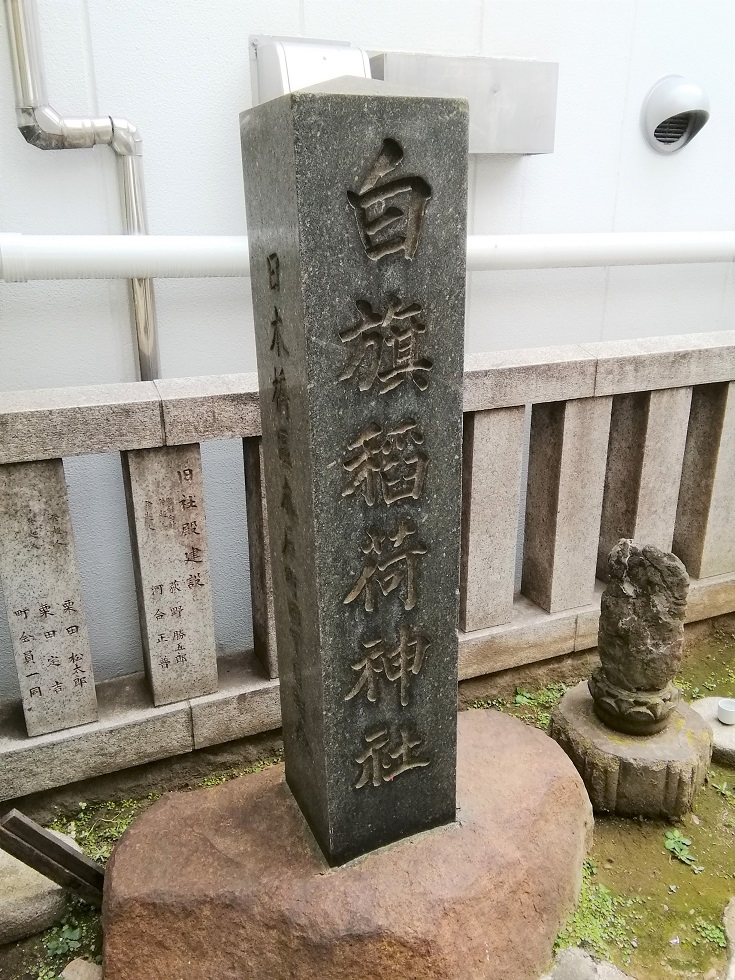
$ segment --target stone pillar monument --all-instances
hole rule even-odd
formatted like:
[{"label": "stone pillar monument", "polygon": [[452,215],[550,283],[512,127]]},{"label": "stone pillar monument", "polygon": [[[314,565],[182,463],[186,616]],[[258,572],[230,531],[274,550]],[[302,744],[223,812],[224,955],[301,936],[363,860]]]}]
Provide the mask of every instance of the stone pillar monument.
[{"label": "stone pillar monument", "polygon": [[406,93],[379,81],[350,78],[291,93],[241,116],[262,424],[262,442],[286,768],[279,765],[205,790],[168,796],[151,807],[125,834],[107,867],[104,914],[106,980],[187,976],[187,980],[248,976],[252,980],[338,976],[347,980],[466,980],[467,976],[524,980],[543,972],[556,935],[578,895],[592,813],[583,784],[571,763],[544,734],[495,711],[456,711],[468,107],[463,101]]},{"label": "stone pillar monument", "polygon": [[327,858],[334,863],[455,819],[457,638],[467,173],[467,109],[462,100],[395,96],[388,85],[347,78],[261,105],[242,115],[242,141],[272,563],[287,781]]}]

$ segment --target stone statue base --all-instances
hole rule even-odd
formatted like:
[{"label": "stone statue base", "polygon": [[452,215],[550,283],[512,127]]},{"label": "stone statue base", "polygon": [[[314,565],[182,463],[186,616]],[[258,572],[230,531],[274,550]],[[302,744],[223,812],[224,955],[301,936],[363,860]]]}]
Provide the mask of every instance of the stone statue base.
[{"label": "stone statue base", "polygon": [[608,727],[630,735],[648,735],[660,732],[668,725],[670,717],[680,700],[680,691],[672,682],[659,691],[632,691],[618,687],[608,680],[602,668],[596,668],[588,682],[589,691],[593,698],[595,713]]},{"label": "stone statue base", "polygon": [[630,735],[611,730],[597,716],[586,682],[581,682],[565,694],[552,716],[550,733],[570,757],[582,776],[595,811],[629,816],[680,817],[691,809],[695,793],[703,784],[712,754],[712,736],[707,724],[685,702],[680,701],[672,713],[666,728],[654,735]]},{"label": "stone statue base", "polygon": [[[457,822],[395,843],[334,869],[326,865],[284,781],[282,765],[208,789],[166,796],[135,821],[116,848],[107,871],[103,917],[105,937],[105,980],[207,980],[229,977],[269,980],[297,977],[303,980],[462,980],[523,980],[540,975],[550,962],[554,938],[577,898],[584,858],[592,828],[592,812],[581,780],[564,753],[544,734],[498,712],[472,710],[458,715]],[[390,806],[390,785],[376,788]]]}]

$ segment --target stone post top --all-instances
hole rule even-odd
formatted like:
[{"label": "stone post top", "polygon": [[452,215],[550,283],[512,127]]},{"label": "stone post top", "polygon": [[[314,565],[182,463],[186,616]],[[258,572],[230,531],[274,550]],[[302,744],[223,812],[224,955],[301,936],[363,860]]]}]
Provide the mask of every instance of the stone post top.
[{"label": "stone post top", "polygon": [[[441,101],[452,103],[455,110],[467,115],[469,111],[467,100],[450,94],[439,95],[435,92],[416,87],[375,79],[362,78],[357,76],[343,76],[284,94],[278,99],[287,99],[293,102],[309,100],[319,96],[340,96],[362,98],[380,96],[378,97],[429,99],[436,103]],[[252,110],[248,109],[241,113],[240,120]]]},{"label": "stone post top", "polygon": [[622,539],[611,550],[608,560],[610,582],[606,590],[623,593],[632,599],[643,594],[664,593],[673,604],[685,604],[689,586],[689,577],[683,562],[673,554],[665,552],[653,546],[638,545],[631,539]]}]

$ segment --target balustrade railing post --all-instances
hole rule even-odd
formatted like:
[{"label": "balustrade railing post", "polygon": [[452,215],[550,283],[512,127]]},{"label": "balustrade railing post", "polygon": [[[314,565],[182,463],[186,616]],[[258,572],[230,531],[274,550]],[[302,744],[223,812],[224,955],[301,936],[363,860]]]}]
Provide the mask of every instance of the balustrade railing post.
[{"label": "balustrade railing post", "polygon": [[216,692],[218,683],[210,574],[200,450],[197,444],[128,451],[121,454],[125,486],[142,637],[147,675],[155,705],[161,705]]},{"label": "balustrade railing post", "polygon": [[699,386],[694,388],[685,450],[674,537],[673,550],[685,564],[691,576],[701,578],[735,571],[735,382]]},{"label": "balustrade railing post", "polygon": [[35,736],[97,721],[97,704],[88,634],[74,547],[73,533],[62,459],[0,465],[0,572],[28,735]]},{"label": "balustrade railing post", "polygon": [[462,544],[460,594],[460,628],[465,631],[487,628],[509,622],[512,616],[525,408],[520,406],[465,414],[463,442],[462,509]]},{"label": "balustrade railing post", "polygon": [[606,581],[608,577],[607,561],[610,550],[622,538],[634,538],[643,544],[652,545],[666,551],[671,551],[692,391],[689,386],[655,391],[616,395],[613,401],[596,575]]},{"label": "balustrade railing post", "polygon": [[254,652],[271,678],[278,677],[278,672],[272,575],[268,534],[268,522],[263,470],[262,440],[258,437],[243,440],[245,471],[246,499]]},{"label": "balustrade railing post", "polygon": [[612,398],[608,396],[533,405],[531,424],[522,583],[522,593],[549,613],[591,603],[593,598]]}]

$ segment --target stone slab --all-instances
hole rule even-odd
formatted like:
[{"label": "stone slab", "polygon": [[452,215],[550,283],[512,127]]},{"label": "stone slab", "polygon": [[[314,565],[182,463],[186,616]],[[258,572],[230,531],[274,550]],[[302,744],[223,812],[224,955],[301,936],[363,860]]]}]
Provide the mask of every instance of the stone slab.
[{"label": "stone slab", "polygon": [[456,685],[466,221],[467,107],[462,100],[405,95],[383,82],[347,77],[256,106],[241,117],[248,224],[287,779],[324,851],[337,863],[396,838],[454,820]]},{"label": "stone slab", "polygon": [[217,688],[217,671],[204,493],[199,444],[126,452],[122,457],[139,612],[147,672],[155,704],[160,705],[215,692]]},{"label": "stone slab", "polygon": [[141,448],[162,445],[164,440],[158,391],[152,382],[129,383],[20,391],[0,393],[0,463],[23,462],[89,453]]},{"label": "stone slab", "polygon": [[0,574],[28,734],[34,736],[95,721],[97,712],[92,663],[80,581],[75,558],[74,541],[62,460],[57,459],[0,466]]},{"label": "stone slab", "polygon": [[[67,894],[66,890],[0,849],[0,946],[20,940],[48,929],[63,916],[67,908]],[[56,833],[58,837],[77,850],[78,846],[70,837]]]},{"label": "stone slab", "polygon": [[735,331],[713,332],[582,344],[583,349],[596,359],[595,394],[599,396],[627,392],[669,388],[731,380],[735,374]]},{"label": "stone slab", "polygon": [[511,622],[496,627],[468,632],[459,631],[459,680],[466,680],[470,678],[574,652],[576,625],[576,611],[549,614],[520,595],[514,603]]},{"label": "stone slab", "polygon": [[468,355],[465,361],[464,394],[464,411],[468,412],[595,396],[596,357],[577,345],[562,346],[507,350]]},{"label": "stone slab", "polygon": [[0,800],[14,799],[32,793],[136,765],[191,751],[193,747],[191,713],[188,702],[159,707],[152,706],[145,675],[139,674],[101,682],[97,686],[99,720],[86,725],[29,738],[26,733],[20,703],[5,703],[0,713]]},{"label": "stone slab", "polygon": [[332,870],[320,854],[284,781],[281,765],[207,790],[166,796],[135,821],[117,846],[108,866],[103,914],[106,980],[210,980],[214,977],[246,976],[252,980],[280,980],[284,977],[377,980],[528,980],[539,975],[550,959],[555,936],[579,893],[582,865],[592,827],[591,809],[581,781],[562,751],[542,733],[498,712],[466,711],[459,715],[457,823],[408,838]]},{"label": "stone slab", "polygon": [[534,405],[532,413],[521,592],[550,613],[585,605],[593,599],[612,399],[606,397]]},{"label": "stone slab", "polygon": [[735,896],[729,900],[723,915],[723,922],[726,934],[728,947],[729,961],[725,980],[735,980]]},{"label": "stone slab", "polygon": [[691,701],[691,707],[707,724],[712,734],[713,742],[713,751],[712,755],[713,761],[735,767],[735,726],[722,724],[717,717],[717,708],[720,697],[708,697]]},{"label": "stone slab", "polygon": [[525,410],[521,407],[466,414],[464,419],[462,494],[462,538],[460,584],[460,627],[464,632],[490,627],[511,621],[515,581],[515,571]]},{"label": "stone slab", "polygon": [[687,606],[686,622],[693,622],[729,613],[735,611],[735,573],[729,573],[700,580],[692,579],[690,583],[690,588]]},{"label": "stone slab", "polygon": [[712,753],[712,739],[708,726],[685,702],[680,701],[667,728],[651,736],[631,736],[609,729],[596,717],[586,680],[568,690],[553,713],[549,733],[569,755],[583,778],[595,812],[614,813],[621,815],[677,818],[691,810],[694,795],[704,782]]},{"label": "stone slab", "polygon": [[160,379],[153,382],[160,399],[166,445],[189,444],[213,439],[254,437],[260,435],[260,416],[257,375],[253,373],[244,373],[176,379]]},{"label": "stone slab", "polygon": [[252,653],[221,655],[218,659],[219,689],[216,693],[191,699],[192,725],[195,750],[262,732],[278,729],[281,725],[280,692],[278,680],[264,677],[262,666]]}]

